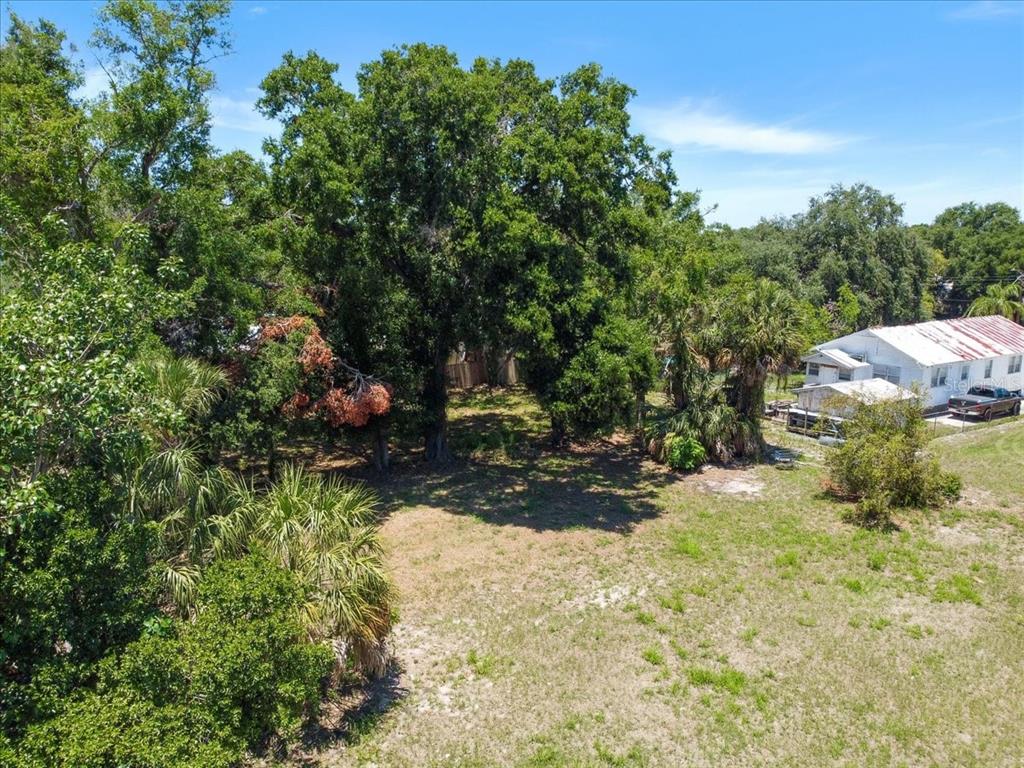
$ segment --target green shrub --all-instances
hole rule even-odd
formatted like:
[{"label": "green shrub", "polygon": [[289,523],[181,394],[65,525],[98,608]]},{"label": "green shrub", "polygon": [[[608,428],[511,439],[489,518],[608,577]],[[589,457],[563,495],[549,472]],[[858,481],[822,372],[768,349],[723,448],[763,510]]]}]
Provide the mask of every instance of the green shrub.
[{"label": "green shrub", "polygon": [[951,503],[959,500],[962,490],[962,480],[958,475],[952,472],[937,470],[927,475],[927,484],[926,495],[930,498],[942,499]]},{"label": "green shrub", "polygon": [[943,471],[936,460],[925,452],[926,434],[924,419],[915,400],[855,405],[852,416],[844,423],[845,442],[826,457],[829,473],[827,488],[833,495],[857,502],[857,509],[851,518],[869,527],[890,527],[892,508],[937,506],[958,499],[960,492],[960,479],[955,474]]},{"label": "green shrub", "polygon": [[360,673],[381,674],[387,665],[386,641],[392,623],[393,587],[386,571],[377,523],[376,496],[362,486],[314,474],[292,465],[285,465],[278,480],[263,494],[254,492],[250,485],[235,486],[235,510],[225,519],[221,537],[216,546],[223,552],[263,551],[279,565],[293,574],[304,588],[306,629],[311,639],[332,643],[338,648],[344,647],[348,658]]},{"label": "green shrub", "polygon": [[292,575],[257,556],[215,564],[205,576],[199,591],[196,616],[193,621],[179,621],[157,633],[145,635],[102,663],[97,689],[79,695],[57,718],[31,727],[20,749],[23,765],[59,768],[225,768],[237,764],[245,752],[274,738],[293,739],[305,717],[316,712],[321,682],[334,662],[328,647],[307,643],[300,613],[304,593]]},{"label": "green shrub", "polygon": [[702,444],[692,436],[672,433],[666,437],[666,464],[675,471],[692,471],[705,462],[707,454]]},{"label": "green shrub", "polygon": [[856,505],[854,513],[846,515],[848,520],[868,528],[889,528],[893,526],[890,503],[886,499],[878,495],[872,495],[860,499]]},{"label": "green shrub", "polygon": [[[132,264],[144,245],[129,227],[123,234],[121,253],[78,243],[36,253],[21,265],[14,259],[5,262],[0,301],[0,623],[0,729],[9,739],[18,739],[28,722],[51,717],[62,708],[70,692],[93,679],[99,659],[134,638],[153,607],[155,592],[149,566],[153,531],[143,522],[122,513],[127,496],[124,479],[149,441],[144,423],[157,418],[136,363],[168,298],[156,290]],[[2,200],[4,227],[8,224],[6,201]]]}]

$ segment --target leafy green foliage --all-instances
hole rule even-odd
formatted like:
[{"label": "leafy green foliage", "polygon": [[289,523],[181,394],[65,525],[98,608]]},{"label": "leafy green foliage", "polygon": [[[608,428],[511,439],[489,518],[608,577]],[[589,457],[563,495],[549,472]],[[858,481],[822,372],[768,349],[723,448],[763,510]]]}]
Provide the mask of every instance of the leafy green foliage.
[{"label": "leafy green foliage", "polygon": [[92,679],[97,661],[108,651],[134,638],[154,606],[158,588],[149,571],[149,554],[154,532],[144,525],[125,524],[112,526],[111,521],[119,518],[120,501],[94,472],[83,468],[63,477],[50,476],[36,483],[31,504],[25,503],[16,531],[5,535],[0,587],[5,595],[2,608],[3,631],[0,660],[4,673],[0,681],[1,726],[6,733],[17,734],[26,723],[51,716],[61,710],[69,694]]},{"label": "leafy green foliage", "polygon": [[946,267],[944,276],[949,284],[948,294],[944,286],[938,295],[943,314],[958,315],[964,312],[974,300],[984,296],[991,285],[1004,285],[1017,278],[1024,269],[1024,223],[1018,210],[1005,203],[982,205],[971,202],[950,208],[938,215],[931,226],[922,227],[922,235],[943,255]]},{"label": "leafy green foliage", "polygon": [[214,409],[216,424],[210,434],[218,446],[229,445],[241,450],[246,455],[262,455],[267,457],[271,476],[275,474],[278,448],[287,437],[303,427],[304,423],[288,416],[283,410],[284,405],[292,395],[301,389],[304,377],[299,357],[306,336],[298,331],[279,339],[262,344],[240,360],[241,381],[232,390],[227,398]]},{"label": "leafy green foliage", "polygon": [[566,370],[553,383],[545,400],[557,435],[571,431],[588,433],[629,422],[631,412],[638,396],[649,388],[654,381],[655,363],[649,340],[642,326],[620,315],[609,319],[609,323],[595,329],[594,338],[569,361]]},{"label": "leafy green foliage", "polygon": [[185,615],[194,608],[210,566],[224,559],[259,552],[293,574],[303,588],[302,619],[311,642],[331,641],[341,663],[351,660],[360,672],[381,673],[387,662],[385,641],[390,628],[394,591],[385,569],[376,520],[376,497],[362,487],[312,474],[290,465],[285,466],[278,480],[264,492],[257,492],[250,484],[219,468],[204,468],[188,446],[172,446],[153,455],[141,468],[134,487],[138,509],[157,523],[162,574],[176,603]]},{"label": "leafy green foliage", "polygon": [[973,301],[968,309],[967,316],[1001,315],[1017,322],[1024,320],[1024,302],[1022,298],[1024,291],[1018,283],[1007,285],[989,285],[986,289],[984,294]]},{"label": "leafy green foliage", "polygon": [[924,420],[916,400],[853,404],[853,414],[843,425],[844,443],[829,454],[826,461],[829,469],[828,491],[840,497],[858,501],[857,518],[869,527],[891,527],[891,508],[935,506],[958,499],[960,492],[960,481],[958,477],[941,469],[937,461],[925,452],[926,433]]},{"label": "leafy green foliage", "polygon": [[[94,41],[109,81],[106,93],[80,100],[81,68],[64,54],[64,37],[52,24],[11,18],[0,51],[0,477],[0,763],[31,766],[230,766],[252,748],[290,737],[316,706],[328,670],[381,671],[395,594],[383,566],[374,498],[360,488],[286,467],[277,483],[259,489],[215,464],[218,449],[266,454],[274,477],[278,448],[304,426],[285,405],[336,390],[333,367],[311,384],[302,333],[255,341],[250,330],[268,317],[316,316],[320,358],[340,356],[396,385],[395,416],[375,410],[378,450],[388,424],[422,433],[428,459],[447,459],[445,362],[464,343],[517,354],[526,382],[547,410],[556,440],[640,421],[662,354],[677,413],[658,428],[660,458],[683,470],[759,449],[758,421],[767,375],[786,372],[806,344],[874,322],[914,320],[929,316],[928,279],[941,272],[953,283],[940,308],[1020,316],[1019,293],[1003,284],[1021,266],[1021,218],[1010,206],[961,206],[940,216],[933,227],[910,232],[894,199],[866,186],[834,187],[801,215],[739,231],[705,226],[696,193],[677,193],[671,163],[629,128],[630,88],[589,65],[547,81],[526,61],[461,63],[445,48],[417,45],[387,51],[359,70],[354,94],[335,82],[336,66],[316,55],[288,55],[263,81],[262,111],[282,123],[281,139],[267,143],[271,169],[241,152],[219,156],[210,144],[213,59],[227,51],[227,0],[112,0],[101,8]],[[922,455],[920,426],[866,415],[833,459],[835,490],[859,501],[864,519],[884,523],[891,506],[929,504],[959,495],[959,481]],[[936,588],[936,599],[981,599],[956,577]],[[743,680],[701,670],[692,681],[738,691]],[[681,534],[673,548],[688,558],[706,557],[696,540]],[[481,676],[495,670],[495,658],[472,653],[470,663]]]},{"label": "leafy green foliage", "polygon": [[108,55],[107,69],[114,85],[97,106],[95,120],[100,134],[105,141],[111,169],[116,170],[126,197],[137,205],[149,205],[155,188],[172,188],[189,176],[194,160],[209,153],[209,118],[205,95],[214,85],[214,75],[207,65],[211,58],[228,50],[230,43],[220,27],[229,10],[228,0],[199,0],[192,2],[157,3],[150,0],[112,0],[101,7],[93,44]]},{"label": "leafy green foliage", "polygon": [[838,184],[819,197],[812,198],[807,211],[788,218],[764,221],[747,230],[724,230],[718,249],[724,253],[718,268],[717,282],[723,282],[740,269],[793,288],[801,298],[829,312],[832,336],[876,324],[896,324],[926,320],[932,310],[931,288],[939,260],[919,236],[902,222],[903,210],[893,197],[862,183],[846,187]]},{"label": "leafy green foliage", "polygon": [[84,114],[72,98],[72,92],[81,82],[80,72],[63,53],[64,35],[51,23],[43,20],[33,27],[12,12],[5,27],[6,35],[0,47],[0,186],[29,220],[39,221],[60,209],[71,224],[81,224],[81,218],[69,203],[82,197],[80,175],[85,147]]},{"label": "leafy green foliage", "polygon": [[527,62],[477,63],[466,71],[446,48],[415,45],[388,52],[360,70],[358,94],[348,94],[333,81],[336,67],[313,53],[301,58],[290,54],[264,81],[263,110],[285,124],[281,141],[271,145],[275,189],[292,214],[288,246],[298,263],[319,281],[348,288],[345,294],[327,300],[325,323],[334,347],[393,383],[415,405],[430,460],[447,458],[445,361],[460,342],[516,347],[525,377],[551,411],[556,433],[608,426],[627,418],[638,394],[649,387],[654,366],[648,339],[630,324],[625,291],[630,279],[629,249],[648,234],[645,210],[667,204],[670,178],[666,157],[655,158],[642,139],[629,133],[626,107],[631,91],[590,65],[554,82],[541,81]]},{"label": "leafy green foliage", "polygon": [[[170,299],[155,291],[139,270],[107,249],[72,244],[36,253],[31,271],[7,271],[12,289],[3,292],[0,339],[0,587],[3,591],[0,696],[3,730],[16,733],[26,722],[58,712],[68,694],[93,676],[95,662],[105,653],[132,638],[153,609],[156,590],[149,569],[149,553],[155,534],[148,525],[125,514],[135,462],[150,449],[150,426],[168,422],[174,416],[146,396],[145,380],[134,359],[150,341],[150,327]],[[126,235],[125,248],[143,248],[144,240]]]},{"label": "leafy green foliage", "polygon": [[750,285],[734,284],[718,305],[719,335],[729,366],[725,385],[726,400],[750,432],[737,442],[737,453],[759,455],[763,448],[759,430],[760,418],[763,411],[765,386],[769,373],[794,364],[807,347],[805,334],[806,324],[800,305],[788,291],[771,281],[760,279]]},{"label": "leafy green foliage", "polygon": [[230,357],[233,347],[243,341],[285,281],[280,257],[274,254],[276,234],[270,219],[268,177],[259,163],[241,151],[218,157],[198,157],[188,183],[169,191],[161,191],[152,211],[151,249],[141,264],[153,275],[160,263],[175,259],[178,267],[172,281],[164,281],[165,287],[176,290],[190,289],[195,296],[194,306],[176,314],[160,325],[161,335],[176,352],[219,361]]},{"label": "leafy green foliage", "polygon": [[127,265],[110,250],[71,245],[37,255],[31,270],[13,276],[18,289],[3,292],[0,361],[4,371],[0,426],[0,465],[9,481],[26,486],[55,467],[94,466],[112,461],[111,471],[120,471],[119,462],[139,442],[136,394],[143,387],[132,359],[146,340],[162,301],[137,267]]},{"label": "leafy green foliage", "polygon": [[[850,292],[856,296],[859,308],[857,321],[861,327],[875,323],[892,324],[924,320],[930,263],[930,257],[922,242],[902,224],[903,209],[893,198],[863,184],[857,184],[847,188],[838,184],[821,197],[812,199],[809,210],[795,222],[795,235],[802,276],[812,282],[812,298],[818,303],[840,300],[848,306],[840,311],[848,313]],[[849,293],[844,297],[839,293],[845,284]]]},{"label": "leafy green foliage", "polygon": [[317,710],[321,682],[331,667],[332,655],[328,647],[306,643],[300,609],[304,591],[291,575],[258,556],[214,565],[208,572],[199,591],[194,620],[179,621],[159,633],[148,634],[127,646],[121,654],[104,661],[97,690],[76,696],[61,715],[51,721],[31,728],[22,746],[23,765],[111,768],[125,764],[145,768],[225,767],[237,764],[246,750],[264,744],[269,737],[293,739],[305,718]]},{"label": "leafy green foliage", "polygon": [[692,471],[704,463],[707,454],[702,444],[695,438],[689,435],[682,435],[671,433],[665,437],[666,446],[665,450],[666,458],[666,464],[671,468],[678,471]]},{"label": "leafy green foliage", "polygon": [[330,640],[343,644],[338,650],[343,659],[350,654],[361,671],[380,673],[388,659],[383,644],[390,629],[393,589],[383,566],[383,555],[376,525],[376,497],[359,486],[310,474],[289,464],[266,494],[257,494],[244,485],[235,485],[231,513],[216,522],[218,530],[212,545],[220,553],[262,551],[293,574],[306,590],[303,605],[305,625],[313,641]]}]

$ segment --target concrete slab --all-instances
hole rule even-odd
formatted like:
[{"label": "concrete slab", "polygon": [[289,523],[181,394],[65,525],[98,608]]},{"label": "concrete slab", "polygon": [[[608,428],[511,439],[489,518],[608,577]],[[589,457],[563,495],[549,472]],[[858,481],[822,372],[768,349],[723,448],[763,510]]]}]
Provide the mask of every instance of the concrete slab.
[{"label": "concrete slab", "polygon": [[[965,418],[947,413],[926,417],[926,420],[929,424],[934,423],[938,425],[948,426],[953,428],[969,430],[980,425],[985,425],[988,423],[982,419],[974,418]],[[999,416],[993,418],[991,423],[1006,420],[1012,420],[1012,417],[1006,416]]]},{"label": "concrete slab", "polygon": [[958,428],[964,427],[968,428],[982,422],[976,419],[965,419],[959,416],[946,413],[933,416],[926,417],[926,421],[930,423]]}]

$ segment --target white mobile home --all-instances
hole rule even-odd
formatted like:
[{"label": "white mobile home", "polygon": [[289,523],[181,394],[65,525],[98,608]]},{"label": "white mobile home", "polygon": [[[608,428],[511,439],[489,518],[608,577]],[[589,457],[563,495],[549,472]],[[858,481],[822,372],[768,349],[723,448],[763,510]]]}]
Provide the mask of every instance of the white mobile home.
[{"label": "white mobile home", "polygon": [[806,386],[879,378],[907,389],[918,391],[923,397],[922,406],[926,409],[937,409],[945,406],[950,396],[965,391],[972,385],[984,383],[1019,391],[1024,385],[1024,327],[1000,315],[925,322],[912,325],[869,328],[818,345],[807,355],[802,358],[806,365]]}]

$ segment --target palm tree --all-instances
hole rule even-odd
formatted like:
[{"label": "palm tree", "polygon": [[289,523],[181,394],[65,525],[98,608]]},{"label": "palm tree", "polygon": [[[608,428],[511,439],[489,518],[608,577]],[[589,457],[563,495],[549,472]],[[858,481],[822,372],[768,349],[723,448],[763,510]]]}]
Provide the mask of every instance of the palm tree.
[{"label": "palm tree", "polygon": [[181,611],[187,611],[192,602],[201,573],[202,555],[212,541],[208,522],[227,504],[228,488],[224,470],[203,467],[195,442],[188,435],[188,427],[205,417],[227,383],[226,375],[217,367],[196,359],[175,357],[168,352],[156,352],[142,359],[138,365],[146,384],[146,394],[164,407],[157,410],[173,414],[172,418],[147,425],[153,441],[139,458],[129,484],[128,513],[155,522],[159,532],[157,553],[165,583],[172,600]]},{"label": "palm tree", "polygon": [[[305,615],[311,641],[331,641],[341,663],[350,654],[360,669],[370,673],[382,672],[387,659],[384,641],[390,629],[393,590],[384,568],[382,551],[377,533],[375,497],[362,487],[310,474],[290,466],[264,494],[225,469],[203,467],[195,441],[165,425],[152,426],[157,448],[140,462],[131,483],[130,512],[156,522],[159,532],[159,556],[168,590],[179,612],[190,612],[203,569],[217,558],[238,556],[254,550],[264,551],[284,568],[296,574],[307,587]],[[140,364],[154,397],[164,400],[172,412],[186,415],[189,424],[207,415],[226,379],[220,370],[194,359],[158,356]]]},{"label": "palm tree", "polygon": [[735,410],[726,404],[722,388],[708,371],[699,368],[689,378],[683,408],[660,423],[655,431],[654,447],[656,457],[663,461],[667,434],[691,435],[703,445],[710,460],[724,463],[733,459],[733,443],[739,424]]},{"label": "palm tree", "polygon": [[738,454],[760,454],[764,447],[759,425],[764,406],[764,390],[769,374],[784,365],[795,363],[806,347],[803,312],[792,294],[775,282],[760,278],[748,288],[720,304],[718,313],[724,357],[729,366],[726,382],[726,400],[747,428],[740,431],[735,449]]},{"label": "palm tree", "polygon": [[[166,404],[175,412],[183,416],[188,423],[194,423],[206,416],[229,381],[220,368],[194,358],[176,357],[167,353],[149,355],[142,360],[139,366],[153,396]],[[160,430],[162,442],[166,444],[181,441],[181,435],[172,434],[167,428]]]},{"label": "palm tree", "polygon": [[376,521],[376,498],[371,492],[358,485],[307,473],[301,467],[285,466],[278,480],[265,494],[256,493],[250,484],[235,482],[233,511],[214,520],[213,550],[217,554],[237,554],[259,548],[286,569],[296,574],[308,590],[304,611],[311,641],[331,640],[340,662],[350,654],[360,669],[372,673],[382,672],[387,659],[384,641],[390,629],[393,588],[385,570]]},{"label": "palm tree", "polygon": [[1024,322],[1024,303],[1021,299],[1024,291],[1020,283],[1016,282],[1006,285],[993,284],[987,288],[986,293],[973,301],[967,312],[967,316],[979,316],[1000,315],[1019,323]]},{"label": "palm tree", "polygon": [[233,509],[232,476],[221,468],[204,468],[193,443],[168,444],[146,459],[137,470],[130,486],[129,512],[155,522],[158,532],[156,552],[162,578],[175,605],[181,613],[188,613],[192,607],[203,568],[210,560],[210,555],[219,534],[215,524]]}]

